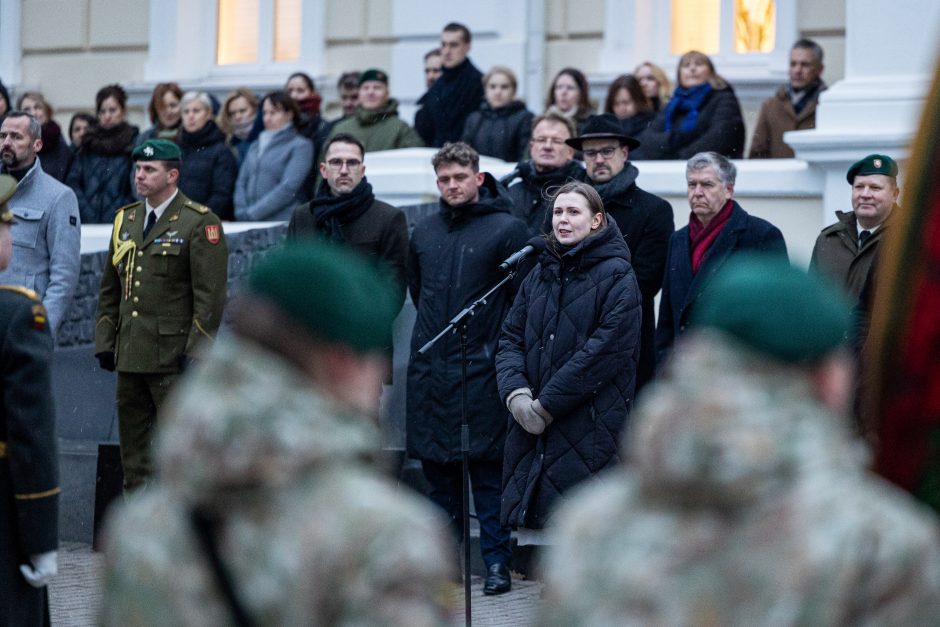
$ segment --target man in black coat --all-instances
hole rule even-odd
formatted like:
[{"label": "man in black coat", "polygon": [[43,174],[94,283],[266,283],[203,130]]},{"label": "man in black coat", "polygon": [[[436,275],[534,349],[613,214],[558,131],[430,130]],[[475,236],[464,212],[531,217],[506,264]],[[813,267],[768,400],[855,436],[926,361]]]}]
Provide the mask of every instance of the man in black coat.
[{"label": "man in black coat", "polygon": [[624,134],[617,118],[612,114],[603,114],[591,118],[585,125],[581,135],[565,142],[583,153],[588,180],[600,194],[609,215],[615,219],[629,247],[633,266],[642,297],[642,318],[639,363],[637,369],[637,394],[653,376],[655,369],[655,343],[654,298],[662,286],[666,263],[667,246],[674,229],[673,211],[671,205],[664,199],[640,189],[635,182],[639,171],[628,160],[630,151],[640,146],[637,140]]},{"label": "man in black coat", "polygon": [[[57,571],[58,519],[58,473],[54,413],[51,390],[52,338],[48,327],[46,313],[37,294],[31,290],[15,286],[0,286],[0,419],[0,625],[43,625],[49,622],[46,586]],[[6,202],[16,189],[14,178],[0,174],[0,270],[8,265],[13,252],[11,229],[14,217]]]},{"label": "man in black coat", "polygon": [[375,198],[371,185],[365,177],[364,148],[359,139],[347,134],[337,134],[325,144],[319,169],[322,179],[315,198],[295,209],[288,226],[288,237],[318,234],[336,242],[346,243],[380,264],[385,264],[395,280],[399,309],[404,302],[407,283],[408,227],[403,211]]},{"label": "man in black coat", "polygon": [[513,203],[512,213],[526,222],[533,235],[551,233],[551,195],[554,190],[568,182],[575,181],[584,181],[586,175],[583,165],[574,159],[574,150],[564,142],[575,136],[575,128],[572,120],[554,112],[549,112],[534,118],[529,146],[531,160],[519,162],[515,170],[500,180],[507,188]]},{"label": "man in black coat", "polygon": [[732,256],[745,252],[787,256],[786,245],[781,232],[777,227],[762,219],[748,214],[733,198],[737,167],[729,159],[716,152],[698,153],[688,160],[686,172],[688,198],[691,211],[688,225],[675,232],[669,240],[667,264],[656,332],[657,365],[661,365],[669,354],[676,339],[687,330],[695,307],[718,273]]},{"label": "man in black coat", "polygon": [[[511,203],[504,190],[489,173],[479,172],[479,155],[465,143],[447,144],[432,159],[441,196],[439,212],[418,223],[412,234],[409,257],[409,290],[417,311],[407,381],[407,452],[420,461],[431,489],[430,498],[444,509],[456,526],[462,517],[461,486],[461,353],[459,336],[448,333],[427,353],[421,356],[416,351],[441,331],[453,317],[500,280],[499,263],[523,246],[530,236],[524,224],[510,214]],[[481,533],[481,551],[488,573],[484,588],[485,594],[499,594],[509,590],[510,531],[499,523],[503,448],[509,416],[499,397],[496,380],[495,357],[500,328],[516,291],[508,286],[493,296],[471,319],[468,327],[467,374],[470,474]]]},{"label": "man in black coat", "polygon": [[441,38],[441,53],[443,73],[417,102],[423,107],[421,124],[416,120],[416,128],[428,146],[441,147],[447,142],[455,142],[460,139],[467,117],[479,108],[484,96],[481,73],[467,57],[471,44],[471,35],[466,26],[458,23],[449,23],[444,27]]}]

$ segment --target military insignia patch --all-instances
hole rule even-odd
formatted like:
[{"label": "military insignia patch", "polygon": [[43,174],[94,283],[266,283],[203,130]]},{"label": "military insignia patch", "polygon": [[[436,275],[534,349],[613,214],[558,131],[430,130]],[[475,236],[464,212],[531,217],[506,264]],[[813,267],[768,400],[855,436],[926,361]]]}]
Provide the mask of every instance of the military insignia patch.
[{"label": "military insignia patch", "polygon": [[142,151],[145,156],[151,157],[153,156],[155,152],[153,147],[148,145],[144,147]]},{"label": "military insignia patch", "polygon": [[877,158],[873,160],[873,164],[875,168],[881,168],[882,166],[882,160]]},{"label": "military insignia patch", "polygon": [[47,319],[45,308],[40,304],[34,304],[31,309],[33,317],[33,328],[36,330],[41,331],[45,329]]},{"label": "military insignia patch", "polygon": [[219,225],[206,225],[205,228],[206,237],[209,242],[214,245],[218,243],[220,239],[220,230]]}]

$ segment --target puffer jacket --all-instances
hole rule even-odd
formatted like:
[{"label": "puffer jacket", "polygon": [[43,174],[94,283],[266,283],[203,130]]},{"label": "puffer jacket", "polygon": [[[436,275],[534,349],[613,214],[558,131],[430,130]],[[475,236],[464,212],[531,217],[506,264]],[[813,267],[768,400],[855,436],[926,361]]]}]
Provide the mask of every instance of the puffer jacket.
[{"label": "puffer jacket", "polygon": [[135,195],[131,184],[133,165],[131,154],[138,131],[137,127],[122,123],[110,129],[94,128],[88,132],[78,152],[67,177],[67,184],[76,192],[82,224],[113,223],[116,209],[135,201]]},{"label": "puffer jacket", "polygon": [[460,140],[475,148],[479,154],[497,158],[510,162],[516,162],[522,159],[526,152],[531,134],[531,127],[534,114],[526,108],[525,103],[521,101],[514,101],[505,106],[494,110],[488,103],[484,102],[479,109],[468,116]]},{"label": "puffer jacket", "polygon": [[233,193],[238,170],[237,162],[233,151],[225,143],[225,137],[214,121],[210,120],[203,128],[193,133],[182,130],[179,141],[182,157],[179,188],[190,199],[205,205],[223,220],[232,220],[234,216],[233,207]]},{"label": "puffer jacket", "polygon": [[558,498],[575,485],[618,462],[619,439],[632,405],[640,345],[641,307],[642,298],[630,260],[630,252],[616,223],[612,220],[604,230],[560,255],[550,248],[541,254],[538,264],[526,278],[503,325],[496,362],[500,398],[504,401],[515,389],[528,388],[555,420],[539,436],[529,434],[510,418],[504,453],[501,521],[504,525],[543,528]]}]

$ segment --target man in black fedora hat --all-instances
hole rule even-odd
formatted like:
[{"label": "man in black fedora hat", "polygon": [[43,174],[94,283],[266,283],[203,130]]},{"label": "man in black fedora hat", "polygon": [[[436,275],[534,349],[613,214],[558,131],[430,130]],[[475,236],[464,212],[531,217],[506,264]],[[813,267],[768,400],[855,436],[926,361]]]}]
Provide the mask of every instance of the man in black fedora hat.
[{"label": "man in black fedora hat", "polygon": [[668,241],[674,230],[673,210],[666,200],[641,189],[636,184],[638,170],[629,160],[629,151],[637,148],[640,144],[635,138],[625,135],[619,122],[613,114],[592,116],[584,126],[579,136],[565,141],[568,145],[582,152],[588,180],[600,194],[608,214],[615,219],[629,247],[636,276],[643,299],[640,353],[637,374],[637,391],[652,378],[655,367],[654,332],[654,298],[661,288],[664,275]]}]

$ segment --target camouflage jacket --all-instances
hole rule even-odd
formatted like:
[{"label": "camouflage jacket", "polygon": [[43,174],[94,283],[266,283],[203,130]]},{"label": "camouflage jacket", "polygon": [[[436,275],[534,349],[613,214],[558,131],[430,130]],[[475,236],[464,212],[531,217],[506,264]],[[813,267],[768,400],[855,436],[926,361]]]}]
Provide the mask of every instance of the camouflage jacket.
[{"label": "camouflage jacket", "polygon": [[546,597],[542,625],[662,624],[666,625],[933,625],[940,616],[940,556],[937,520],[902,493],[865,471],[859,449],[850,441],[840,419],[824,410],[814,399],[806,373],[764,360],[704,331],[688,338],[658,383],[648,389],[634,416],[634,430],[625,442],[629,465],[577,494],[558,515],[553,548],[545,561]]},{"label": "camouflage jacket", "polygon": [[234,583],[236,594],[255,624],[287,625],[346,624],[431,625],[447,623],[450,569],[442,524],[429,504],[396,488],[369,463],[380,449],[378,427],[369,419],[343,410],[315,392],[297,369],[254,345],[229,336],[216,342],[205,362],[188,374],[164,409],[156,449],[158,479],[153,486],[134,495],[110,518],[106,534],[106,570],[102,622],[106,625],[230,625],[231,616],[191,525],[190,512],[195,505],[221,518],[217,539],[221,558]]}]

